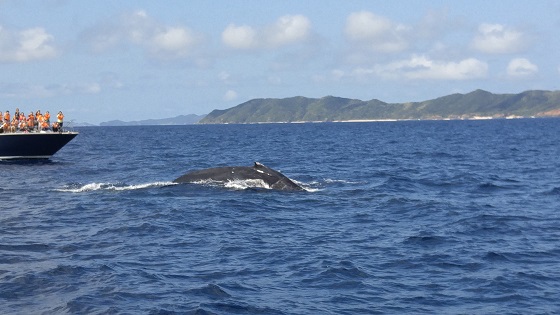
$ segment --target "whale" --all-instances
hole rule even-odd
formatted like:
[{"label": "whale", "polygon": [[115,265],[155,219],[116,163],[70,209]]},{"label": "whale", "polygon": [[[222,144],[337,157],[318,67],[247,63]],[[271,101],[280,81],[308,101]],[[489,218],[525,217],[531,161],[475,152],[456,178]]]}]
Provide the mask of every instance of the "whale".
[{"label": "whale", "polygon": [[234,166],[218,167],[192,171],[185,174],[172,181],[175,183],[196,183],[208,181],[214,182],[225,183],[235,181],[256,180],[260,180],[266,184],[271,189],[285,191],[301,191],[305,189],[300,186],[281,173],[258,162],[255,162],[253,166]]}]

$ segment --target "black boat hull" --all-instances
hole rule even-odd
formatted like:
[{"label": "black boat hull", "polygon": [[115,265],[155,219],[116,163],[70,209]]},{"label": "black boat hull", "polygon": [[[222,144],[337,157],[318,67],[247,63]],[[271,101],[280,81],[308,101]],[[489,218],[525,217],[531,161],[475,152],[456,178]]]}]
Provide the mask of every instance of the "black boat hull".
[{"label": "black boat hull", "polygon": [[60,133],[56,132],[39,132],[35,133],[0,133],[0,160],[11,159],[48,159],[57,152],[75,137],[78,135],[78,132],[64,132]]}]

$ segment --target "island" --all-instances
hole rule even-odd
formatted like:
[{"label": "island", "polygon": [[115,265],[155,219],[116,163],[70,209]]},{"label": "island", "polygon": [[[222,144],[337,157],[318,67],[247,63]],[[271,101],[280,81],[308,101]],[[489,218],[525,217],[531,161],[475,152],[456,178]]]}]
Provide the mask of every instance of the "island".
[{"label": "island", "polygon": [[300,96],[280,99],[274,98],[253,99],[229,109],[213,111],[200,120],[198,124],[229,124],[274,123],[321,122],[404,120],[494,119],[501,118],[560,117],[560,91],[531,90],[516,94],[495,94],[481,89],[465,94],[457,93],[426,101],[402,103],[388,103],[375,99],[367,101],[330,96],[319,98],[309,98]]}]

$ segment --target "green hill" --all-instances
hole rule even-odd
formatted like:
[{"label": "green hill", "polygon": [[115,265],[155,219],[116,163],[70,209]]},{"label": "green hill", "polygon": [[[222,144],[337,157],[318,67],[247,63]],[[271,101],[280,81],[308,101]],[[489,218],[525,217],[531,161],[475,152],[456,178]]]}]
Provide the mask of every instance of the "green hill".
[{"label": "green hill", "polygon": [[215,110],[198,122],[202,124],[245,123],[311,122],[344,121],[362,120],[425,119],[474,119],[484,117],[500,118],[513,117],[560,117],[560,91],[548,91],[532,90],[517,94],[494,94],[480,89],[466,94],[453,94],[422,102],[400,103],[387,103],[377,100],[364,101],[330,96],[319,98],[294,97],[281,99],[254,99],[229,109],[223,110]]}]

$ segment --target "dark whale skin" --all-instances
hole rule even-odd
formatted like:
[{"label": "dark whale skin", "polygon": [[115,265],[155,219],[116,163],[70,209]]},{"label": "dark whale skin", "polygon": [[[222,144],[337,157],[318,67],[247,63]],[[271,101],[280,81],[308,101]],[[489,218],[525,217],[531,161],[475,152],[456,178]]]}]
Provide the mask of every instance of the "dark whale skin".
[{"label": "dark whale skin", "polygon": [[175,183],[191,183],[209,180],[220,182],[225,182],[237,180],[259,179],[264,181],[271,189],[286,191],[300,191],[304,189],[279,172],[268,167],[260,163],[256,162],[251,167],[243,166],[236,166],[211,168],[189,172],[172,181]]}]

